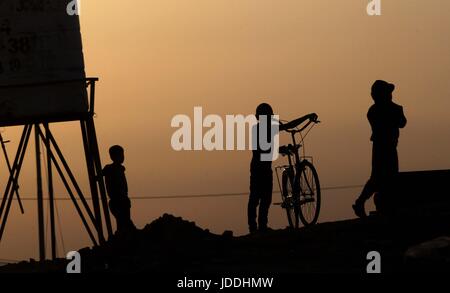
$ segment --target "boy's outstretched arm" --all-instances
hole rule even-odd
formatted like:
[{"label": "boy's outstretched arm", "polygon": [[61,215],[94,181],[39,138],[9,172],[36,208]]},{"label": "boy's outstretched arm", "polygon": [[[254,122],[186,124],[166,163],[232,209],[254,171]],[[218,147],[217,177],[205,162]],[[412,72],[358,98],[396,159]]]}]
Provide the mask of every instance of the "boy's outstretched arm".
[{"label": "boy's outstretched arm", "polygon": [[306,121],[306,120],[317,121],[318,117],[319,116],[315,113],[311,113],[311,114],[306,115],[297,119],[296,119],[284,124],[280,122],[280,126],[278,130],[283,131],[294,128]]}]

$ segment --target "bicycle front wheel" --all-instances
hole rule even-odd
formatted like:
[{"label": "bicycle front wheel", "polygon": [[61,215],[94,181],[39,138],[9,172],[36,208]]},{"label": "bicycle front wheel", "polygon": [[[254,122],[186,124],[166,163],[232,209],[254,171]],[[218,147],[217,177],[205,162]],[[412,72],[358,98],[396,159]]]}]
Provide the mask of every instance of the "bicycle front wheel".
[{"label": "bicycle front wheel", "polygon": [[318,175],[316,170],[311,162],[305,160],[302,164],[303,164],[303,168],[302,168],[298,178],[300,182],[300,211],[299,215],[300,219],[305,226],[316,224],[319,216],[321,204],[321,193],[319,179]]},{"label": "bicycle front wheel", "polygon": [[298,207],[295,203],[295,197],[293,188],[292,188],[294,180],[294,176],[292,170],[287,169],[283,172],[282,177],[282,192],[283,202],[282,206],[286,211],[288,222],[290,228],[298,228],[299,224],[298,217]]}]

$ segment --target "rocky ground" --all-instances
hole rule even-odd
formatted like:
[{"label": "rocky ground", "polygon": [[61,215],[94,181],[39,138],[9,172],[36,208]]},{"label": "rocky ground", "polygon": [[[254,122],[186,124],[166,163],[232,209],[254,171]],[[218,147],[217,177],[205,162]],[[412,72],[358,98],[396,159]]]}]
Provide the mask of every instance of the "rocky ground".
[{"label": "rocky ground", "polygon": [[[363,220],[359,219],[320,224],[296,230],[277,230],[238,237],[234,237],[231,232],[226,232],[222,235],[216,235],[197,226],[193,223],[170,215],[164,215],[127,239],[112,238],[103,247],[85,248],[80,250],[83,272],[146,272],[163,273],[167,272],[214,273],[306,273],[365,273],[367,264],[366,256],[369,251],[377,251],[381,254],[382,272],[439,271],[450,272],[450,237],[450,217],[449,208],[440,206],[419,212],[404,211],[393,218],[385,218],[374,216]],[[43,264],[31,261],[8,265],[0,268],[0,272],[65,272],[67,260],[47,261]]]}]

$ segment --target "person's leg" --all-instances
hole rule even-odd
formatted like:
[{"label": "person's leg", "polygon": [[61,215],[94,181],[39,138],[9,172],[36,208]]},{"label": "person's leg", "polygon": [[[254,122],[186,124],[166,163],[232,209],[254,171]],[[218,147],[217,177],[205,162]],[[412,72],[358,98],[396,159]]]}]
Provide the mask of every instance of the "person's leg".
[{"label": "person's leg", "polygon": [[394,173],[394,175],[398,173],[399,171],[399,161],[397,148],[396,146],[393,150],[393,163],[394,169],[393,167]]},{"label": "person's leg", "polygon": [[366,201],[370,199],[374,193],[379,191],[380,183],[385,175],[385,167],[387,159],[385,158],[390,155],[386,153],[386,146],[382,144],[374,142],[372,149],[372,164],[371,177],[365,185],[360,195],[353,206],[355,213],[358,217],[366,217],[365,207],[364,206]]},{"label": "person's leg", "polygon": [[375,180],[372,176],[367,182],[364,187],[360,195],[356,200],[354,205],[352,206],[354,211],[357,216],[362,218],[367,216],[365,210],[365,202],[369,199],[370,199],[372,195],[376,192],[376,188],[375,187],[376,185],[374,181]]},{"label": "person's leg", "polygon": [[386,176],[388,180],[392,178],[394,176],[399,172],[399,163],[398,154],[396,146],[390,146],[387,151],[386,149],[385,166],[383,172]]},{"label": "person's leg", "polygon": [[117,219],[117,224],[118,228],[117,230],[121,233],[126,232],[127,230],[128,222],[126,217],[127,209],[124,207],[122,206],[118,208]]},{"label": "person's leg", "polygon": [[268,226],[268,215],[271,203],[272,203],[272,192],[273,186],[272,179],[273,181],[272,174],[265,176],[264,181],[260,183],[263,185],[263,190],[261,190],[261,202],[259,208],[259,214],[258,221],[259,229],[262,230],[266,230]]},{"label": "person's leg", "polygon": [[259,202],[259,194],[257,186],[257,181],[254,175],[252,175],[250,179],[250,192],[248,204],[247,208],[248,222],[249,229],[250,233],[255,232],[257,229],[257,224],[256,220],[257,216],[256,212]]},{"label": "person's leg", "polygon": [[117,202],[114,200],[110,200],[109,202],[109,206],[111,213],[114,217],[116,221],[116,231],[119,232],[121,231],[122,227],[121,223],[120,210],[117,205]]},{"label": "person's leg", "polygon": [[259,202],[259,201],[258,197],[256,193],[251,191],[250,193],[247,210],[248,214],[248,224],[250,233],[255,232],[257,229],[257,222],[256,220],[257,216],[256,212]]},{"label": "person's leg", "polygon": [[261,202],[259,208],[259,213],[258,222],[259,230],[266,230],[268,226],[268,219],[269,209],[271,204],[272,198],[272,194],[270,193],[265,193],[261,199]]},{"label": "person's leg", "polygon": [[131,218],[131,202],[127,197],[126,205],[126,209],[124,209],[124,221],[126,221],[126,225],[127,229],[128,230],[132,231],[136,229],[136,228]]},{"label": "person's leg", "polygon": [[365,185],[360,195],[355,202],[364,204],[367,200],[369,200],[376,191],[374,180],[373,178],[370,178]]},{"label": "person's leg", "polygon": [[115,214],[117,225],[117,231],[120,233],[127,233],[130,229],[130,220],[131,222],[130,213],[130,209],[131,207],[129,199],[125,198],[121,198],[119,199],[115,199],[113,207],[114,205]]},{"label": "person's leg", "polygon": [[396,146],[391,146],[387,145],[383,151],[384,156],[380,160],[378,175],[378,181],[375,189],[377,190],[376,196],[374,199],[375,205],[377,210],[380,214],[388,212],[392,209],[395,204],[395,199],[390,196],[386,197],[385,195],[390,193],[389,190],[393,187],[395,183],[394,181],[399,170],[398,156]]}]

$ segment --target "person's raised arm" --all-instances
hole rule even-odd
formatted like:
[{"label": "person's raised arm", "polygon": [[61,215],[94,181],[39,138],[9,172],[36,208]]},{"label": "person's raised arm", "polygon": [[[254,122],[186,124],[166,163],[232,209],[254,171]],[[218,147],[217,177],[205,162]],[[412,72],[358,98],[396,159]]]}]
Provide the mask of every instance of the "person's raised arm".
[{"label": "person's raised arm", "polygon": [[315,113],[311,113],[311,114],[306,115],[297,119],[296,119],[284,124],[280,122],[280,126],[278,130],[283,131],[294,128],[301,124],[307,120],[314,121],[314,122],[317,121],[318,117],[319,116]]}]

